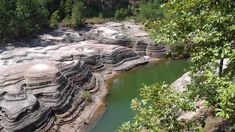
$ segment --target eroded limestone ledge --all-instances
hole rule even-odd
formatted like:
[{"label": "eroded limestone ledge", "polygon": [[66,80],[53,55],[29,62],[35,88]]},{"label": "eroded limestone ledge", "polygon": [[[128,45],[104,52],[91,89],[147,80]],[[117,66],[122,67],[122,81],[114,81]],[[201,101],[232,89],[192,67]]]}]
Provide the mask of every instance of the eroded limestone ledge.
[{"label": "eroded limestone ledge", "polygon": [[[154,45],[154,42],[149,38],[147,33],[138,25],[132,22],[126,22],[118,23],[110,22],[99,25],[93,25],[84,29],[76,30],[63,28],[47,33],[41,34],[34,38],[30,38],[11,42],[0,47],[0,129],[3,131],[24,131],[67,130],[76,129],[76,131],[84,129],[85,125],[91,118],[107,93],[105,86],[104,79],[105,75],[122,71],[128,70],[138,65],[149,63],[146,56],[155,57],[161,57],[165,55],[167,51],[166,47],[158,45]],[[83,90],[89,91],[92,101],[91,103],[84,99]],[[76,126],[70,125],[75,123]]]},{"label": "eroded limestone ledge", "polygon": [[149,62],[145,58],[140,56],[136,53],[130,49],[122,46],[114,45],[110,45],[100,44],[92,40],[88,40],[90,41],[85,41],[73,43],[69,44],[70,45],[65,44],[61,44],[42,47],[21,48],[17,48],[12,50],[8,50],[3,52],[0,57],[0,65],[12,65],[20,63],[26,63],[31,62],[37,60],[50,61],[54,61],[61,62],[69,60],[80,59],[84,61],[92,71],[100,71],[107,70],[107,68],[116,71],[120,71],[129,69],[139,64],[143,64]]},{"label": "eroded limestone ledge", "polygon": [[112,44],[119,45],[131,48],[137,53],[142,56],[158,57],[162,57],[168,52],[168,48],[165,46],[157,44],[151,39],[149,35],[142,27],[142,26],[129,21],[130,22],[120,22],[122,23],[114,22],[108,22],[103,24],[99,24],[93,25],[89,31],[84,33],[83,37],[86,39],[90,40],[95,40],[99,42],[99,43],[108,44]]},{"label": "eroded limestone ledge", "polygon": [[[40,59],[44,59],[53,56],[57,50],[61,50],[65,53],[62,54],[73,54],[74,50],[72,45],[80,43],[80,42],[96,43],[107,45],[118,45],[131,48],[136,53],[141,56],[160,57],[164,56],[168,52],[168,48],[162,45],[157,44],[150,38],[148,34],[141,26],[136,24],[133,22],[106,22],[108,23],[87,26],[81,29],[75,30],[65,28],[61,28],[50,32],[44,33],[37,35],[32,38],[28,38],[20,40],[16,40],[6,44],[0,44],[0,65],[9,65],[19,63],[23,61],[30,61]],[[94,42],[90,42],[93,40]]]},{"label": "eroded limestone ledge", "polygon": [[79,116],[79,114],[86,105],[87,101],[83,99],[82,92],[85,90],[93,92],[98,89],[99,80],[90,72],[88,68],[83,61],[74,61],[66,61],[62,63],[57,63],[49,61],[14,65],[14,66],[2,68],[0,71],[0,104],[1,112],[0,114],[1,118],[0,123],[2,131],[43,131],[47,130],[55,124],[68,122]]},{"label": "eroded limestone ledge", "polygon": [[[87,104],[82,95],[83,90],[87,90],[91,93],[96,93],[100,86],[99,83],[100,78],[96,78],[91,71],[100,73],[101,74],[105,74],[109,72],[126,70],[136,66],[137,65],[149,62],[143,57],[141,57],[130,49],[125,47],[114,45],[105,45],[96,43],[93,41],[85,41],[58,48],[50,48],[53,47],[61,47],[57,45],[49,46],[39,50],[31,48],[22,52],[29,52],[24,56],[19,56],[11,55],[10,60],[20,60],[19,62],[9,63],[3,63],[0,72],[0,97],[1,119],[0,124],[3,130],[10,131],[39,130],[46,130],[57,124],[61,124],[68,123],[76,118],[85,107]],[[35,54],[31,61],[26,59],[30,54]],[[46,51],[46,56],[39,58],[36,57],[41,55]],[[2,59],[2,61],[10,61],[7,59]],[[4,54],[0,57],[4,58]],[[49,48],[50,50],[44,50]]]}]

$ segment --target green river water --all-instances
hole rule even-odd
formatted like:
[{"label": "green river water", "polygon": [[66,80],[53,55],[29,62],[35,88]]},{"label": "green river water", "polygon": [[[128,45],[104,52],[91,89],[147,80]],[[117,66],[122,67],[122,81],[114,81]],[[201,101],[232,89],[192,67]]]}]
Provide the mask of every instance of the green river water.
[{"label": "green river water", "polygon": [[139,92],[139,89],[145,84],[149,85],[158,82],[162,82],[171,83],[184,74],[189,68],[189,61],[183,60],[172,60],[170,61],[164,61],[159,63],[155,63],[149,64],[121,74],[114,78],[109,84],[111,88],[109,95],[106,98],[107,108],[103,116],[102,117],[91,131],[92,132],[114,132],[122,123],[131,119],[134,115],[130,108],[130,104],[132,99],[138,96]]}]

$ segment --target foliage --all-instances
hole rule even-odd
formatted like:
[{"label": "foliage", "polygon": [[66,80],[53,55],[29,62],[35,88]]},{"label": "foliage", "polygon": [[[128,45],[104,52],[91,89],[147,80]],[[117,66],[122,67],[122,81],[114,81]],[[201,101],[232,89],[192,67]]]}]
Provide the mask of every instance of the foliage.
[{"label": "foliage", "polygon": [[[207,101],[209,107],[213,108],[214,114],[233,120],[235,119],[235,89],[234,82],[235,54],[234,49],[231,48],[234,43],[235,27],[235,5],[233,0],[172,0],[152,9],[163,10],[164,15],[161,19],[153,18],[147,18],[147,14],[143,14],[145,18],[148,22],[146,26],[155,38],[156,42],[175,46],[182,45],[191,46],[192,58],[194,65],[192,69],[192,84],[188,87],[187,92],[180,96],[163,86],[158,85],[147,87],[147,89],[141,91],[142,100],[135,99],[132,103],[132,107],[135,111],[136,115],[133,120],[123,124],[119,131],[180,131],[184,130],[188,131],[192,131],[193,127],[191,124],[187,127],[176,120],[178,116],[174,113],[178,113],[180,109],[184,109],[183,105],[179,105],[185,101],[189,103],[193,100],[195,101],[203,99]],[[140,5],[140,9],[143,8],[143,13],[147,12],[149,5]],[[224,61],[227,57],[230,61]],[[227,63],[225,67],[225,62]]]},{"label": "foliage", "polygon": [[27,33],[39,30],[42,27],[47,24],[48,19],[47,19],[49,14],[48,13],[47,9],[43,6],[47,4],[48,3],[41,0],[34,0],[30,1],[26,0],[1,0],[0,3],[0,38],[8,38],[13,36],[17,36],[27,34]]},{"label": "foliage", "polygon": [[104,18],[102,13],[100,12],[98,17],[102,19],[103,18]]},{"label": "foliage", "polygon": [[177,45],[172,45],[170,48],[170,52],[169,53],[170,57],[175,58],[173,57],[178,58],[188,58],[190,55],[190,50],[191,52],[190,46],[186,46],[182,44],[180,45],[181,44]]},{"label": "foliage", "polygon": [[[66,0],[64,6],[64,12],[66,17],[70,16],[72,12],[73,8],[73,0]],[[63,8],[63,7],[62,6],[62,8]]]},{"label": "foliage", "polygon": [[0,40],[4,39],[8,39],[12,37],[16,37],[26,35],[31,33],[40,31],[40,29],[48,27],[47,26],[56,27],[61,21],[63,26],[69,26],[74,27],[83,23],[85,18],[89,18],[102,16],[102,18],[110,17],[114,17],[115,12],[120,9],[119,15],[116,15],[120,18],[127,15],[125,10],[128,8],[128,0],[123,0],[101,1],[92,2],[80,0],[0,0]]},{"label": "foliage", "polygon": [[83,2],[81,1],[77,1],[77,3],[73,6],[71,20],[72,18],[71,22],[72,20],[72,24],[73,26],[80,25],[81,25],[83,21],[83,14],[85,7],[84,9],[85,6]]},{"label": "foliage", "polygon": [[57,26],[59,22],[60,16],[59,15],[59,11],[57,10],[53,13],[52,14],[50,20],[50,26],[53,27],[57,27]]},{"label": "foliage", "polygon": [[220,116],[233,119],[234,122],[235,114],[235,86],[234,84],[230,84],[228,87],[219,89],[218,91],[219,95],[219,98],[217,98],[221,101],[219,101],[219,105],[220,107],[216,109],[218,117],[219,116]]},{"label": "foliage", "polygon": [[174,91],[173,91],[171,87],[163,83],[164,84],[155,84],[151,86],[145,86],[145,87],[141,89],[140,96],[141,94],[141,99],[136,99],[132,100],[131,106],[132,110],[136,113],[136,115],[133,119],[133,120],[125,123],[117,130],[118,132],[127,131],[146,131],[150,132],[167,131],[181,131],[185,130],[192,131],[198,129],[195,127],[196,123],[188,121],[178,120],[177,118],[179,117],[180,111],[185,110],[193,110],[194,106],[194,105],[193,101],[189,100],[188,95],[185,93],[178,93]]},{"label": "foliage", "polygon": [[122,9],[127,9],[129,4],[128,0],[103,0],[95,1],[90,0],[88,1],[84,1],[85,3],[89,8],[88,12],[89,12],[88,16],[90,14],[92,15],[88,17],[98,17],[100,12],[101,12],[104,18],[111,18],[115,16],[115,14],[116,10],[120,9],[124,8]]},{"label": "foliage", "polygon": [[125,19],[125,18],[128,14],[128,10],[126,9],[120,9],[116,10],[114,18],[117,20],[121,20]]},{"label": "foliage", "polygon": [[155,20],[160,19],[164,16],[164,12],[163,11],[160,7],[160,6],[163,1],[159,0],[153,0],[149,1],[142,1],[138,9],[139,11],[138,15],[137,13],[137,18],[142,21],[151,21]]},{"label": "foliage", "polygon": [[[231,0],[221,0],[217,1],[209,0],[174,0],[166,3],[162,6],[166,14],[164,19],[152,21],[150,29],[154,36],[157,42],[174,45],[179,43],[192,45],[192,61],[194,64],[193,72],[194,78],[194,82],[190,88],[192,95],[192,97],[206,99],[211,106],[215,105],[220,111],[219,115],[227,117],[231,117],[235,111],[234,107],[230,104],[234,104],[233,100],[235,99],[232,95],[231,98],[222,98],[226,92],[225,91],[229,90],[232,92],[233,88],[231,85],[233,78],[234,68],[234,61],[228,61],[228,68],[224,67],[224,62],[225,58],[229,58],[230,60],[234,60],[234,51],[230,45],[234,43],[235,25],[235,13],[234,2]],[[222,110],[225,114],[220,114]],[[229,113],[228,109],[231,110]]]},{"label": "foliage", "polygon": [[91,98],[91,93],[89,91],[85,90],[82,92],[82,98],[88,101],[89,101],[93,100]]}]

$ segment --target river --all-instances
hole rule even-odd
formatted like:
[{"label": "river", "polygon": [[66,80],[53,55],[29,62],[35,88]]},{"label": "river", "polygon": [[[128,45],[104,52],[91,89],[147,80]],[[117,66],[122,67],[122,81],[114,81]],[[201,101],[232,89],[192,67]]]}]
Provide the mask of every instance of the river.
[{"label": "river", "polygon": [[147,65],[139,67],[130,71],[120,74],[112,79],[108,84],[111,89],[108,96],[106,98],[107,107],[105,112],[101,119],[96,123],[95,127],[92,128],[91,132],[114,132],[122,123],[126,121],[131,120],[134,114],[130,108],[130,104],[132,99],[138,96],[139,90],[144,84],[149,85],[154,83],[161,82],[171,83],[185,73],[189,68],[190,62],[185,60],[169,60],[171,61],[166,61],[155,63],[151,63]]}]

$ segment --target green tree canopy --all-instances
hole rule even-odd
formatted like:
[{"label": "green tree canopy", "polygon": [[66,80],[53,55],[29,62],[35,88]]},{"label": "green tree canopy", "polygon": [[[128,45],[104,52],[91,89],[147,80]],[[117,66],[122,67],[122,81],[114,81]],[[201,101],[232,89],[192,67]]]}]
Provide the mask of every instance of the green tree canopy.
[{"label": "green tree canopy", "polygon": [[[208,102],[209,107],[213,108],[213,114],[227,118],[232,124],[235,123],[235,88],[234,84],[235,54],[234,49],[231,48],[234,43],[235,27],[235,4],[233,0],[171,0],[159,6],[164,12],[164,17],[161,19],[150,20],[146,26],[158,43],[173,45],[186,45],[191,47],[191,54],[194,65],[192,69],[192,83],[185,92],[190,95],[185,99],[197,101],[202,99]],[[174,118],[166,113],[162,118],[161,112],[168,110],[175,114],[177,112],[169,108],[163,108],[161,105],[157,109],[156,106],[164,104],[164,106],[171,102],[175,104],[175,108],[182,108],[180,104],[178,104],[176,100],[183,100],[179,98],[176,98],[168,102],[158,102],[162,100],[160,95],[155,91],[145,91],[142,101],[136,104],[141,104],[136,116],[132,121],[124,124],[121,128],[122,131],[129,130],[133,131],[146,129],[145,125],[147,124],[147,131],[159,131],[157,128],[161,128],[160,131],[182,131],[185,130],[185,126],[175,127],[180,129],[176,130],[170,130],[175,123]],[[159,125],[158,118],[163,119],[168,119],[170,126],[163,126],[168,123],[160,124]],[[165,95],[165,100],[170,99],[172,94],[170,91],[169,95]],[[225,58],[229,59],[225,67]],[[155,86],[150,88],[153,89],[159,88],[159,86]],[[146,122],[152,120],[153,118],[155,122]],[[148,101],[146,101],[145,97],[148,97]],[[154,102],[161,103],[159,104],[154,104]],[[153,96],[146,96],[153,94]],[[176,122],[176,124],[181,122]]]},{"label": "green tree canopy", "polygon": [[[221,99],[221,94],[230,89],[232,93],[233,89],[230,82],[233,81],[234,73],[234,58],[235,56],[234,49],[231,48],[234,43],[235,27],[235,11],[234,4],[233,0],[173,0],[175,1],[170,1],[163,5],[164,10],[165,8],[166,15],[164,19],[155,21],[153,23],[153,28],[151,30],[157,42],[174,45],[179,43],[188,44],[192,46],[192,60],[194,63],[194,69],[193,67],[195,82],[198,82],[194,85],[195,89],[191,87],[192,93],[194,97],[205,98],[212,105],[220,104],[217,108],[221,111],[226,113],[219,115],[226,115],[226,117],[229,117],[228,113],[224,112],[228,110],[223,111]],[[228,66],[224,71],[224,59],[229,57]],[[231,109],[235,109],[235,108],[230,105],[226,105]],[[235,103],[233,102],[226,102],[229,103]]]}]

